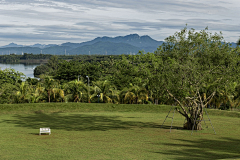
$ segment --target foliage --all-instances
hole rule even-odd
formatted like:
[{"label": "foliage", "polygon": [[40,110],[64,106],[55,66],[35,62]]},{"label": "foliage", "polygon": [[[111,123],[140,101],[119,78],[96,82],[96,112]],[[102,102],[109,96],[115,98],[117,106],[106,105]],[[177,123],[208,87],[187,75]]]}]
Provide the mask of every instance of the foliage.
[{"label": "foliage", "polygon": [[88,77],[90,77],[90,81],[94,81],[98,80],[101,75],[101,66],[98,62],[92,63],[87,62],[83,63],[84,62],[70,61],[71,62],[64,61],[59,64],[59,67],[55,73],[51,75],[55,75],[55,77],[54,78],[59,80],[66,81],[70,81],[74,80],[78,78],[78,76],[85,77],[88,75],[92,75]]},{"label": "foliage", "polygon": [[101,102],[108,103],[119,103],[119,99],[118,92],[115,86],[110,83],[110,82],[106,80],[104,81],[99,81],[93,82],[94,88],[93,87],[94,92],[91,96],[90,100],[95,100],[95,102],[97,101],[103,103]]},{"label": "foliage", "polygon": [[64,84],[64,88],[66,95],[66,102],[72,102],[70,101],[75,102],[85,102],[87,101],[88,89],[87,85],[85,84],[83,83],[85,82],[79,81],[71,81],[68,83]]},{"label": "foliage", "polygon": [[[238,49],[231,49],[229,43],[222,43],[223,38],[221,34],[216,33],[212,35],[211,33],[207,32],[207,28],[197,33],[194,29],[187,30],[186,28],[165,39],[166,43],[159,47],[155,54],[159,55],[163,59],[162,74],[158,75],[159,82],[162,83],[165,89],[172,98],[180,105],[181,109],[176,109],[187,119],[186,128],[191,130],[195,125],[196,129],[201,130],[201,122],[203,118],[203,109],[211,100],[217,90],[221,90],[222,87],[231,83],[238,82],[239,76],[239,68],[238,64],[239,62]],[[206,86],[206,84],[211,84],[215,87],[209,95],[201,95],[199,90]],[[225,92],[220,94],[226,100],[228,96]],[[187,108],[183,107],[187,105]]]},{"label": "foliage", "polygon": [[18,90],[17,86],[10,83],[4,83],[4,85],[0,85],[0,104],[9,104],[14,103],[14,99],[13,98],[15,97],[13,97]]},{"label": "foliage", "polygon": [[13,95],[15,94],[18,89],[17,85],[25,78],[25,75],[23,73],[19,72],[17,72],[13,69],[9,69],[1,70],[0,68],[0,102],[1,104],[6,103],[14,103],[13,99]]},{"label": "foliage", "polygon": [[47,94],[49,104],[51,101],[51,97],[55,102],[57,101],[58,103],[58,101],[62,102],[64,99],[64,91],[59,87],[59,83],[50,77],[48,76],[47,76],[43,78],[43,80],[42,84],[45,89],[45,90]]},{"label": "foliage", "polygon": [[39,80],[35,78],[31,78],[29,76],[26,80],[29,84],[35,86],[33,85],[38,85],[36,84],[40,81]]},{"label": "foliage", "polygon": [[10,68],[9,70],[8,68],[3,70],[0,69],[0,85],[3,85],[5,83],[15,84],[19,82],[21,82],[22,79],[25,79],[26,76],[23,73],[16,71],[15,70]]},{"label": "foliage", "polygon": [[46,65],[41,65],[37,66],[34,70],[34,77],[38,77],[42,74],[48,74],[50,70],[50,68]]},{"label": "foliage", "polygon": [[18,90],[14,95],[14,102],[17,103],[29,103],[30,101],[31,96],[30,91],[31,89],[27,82],[22,82],[19,84],[17,84]]}]

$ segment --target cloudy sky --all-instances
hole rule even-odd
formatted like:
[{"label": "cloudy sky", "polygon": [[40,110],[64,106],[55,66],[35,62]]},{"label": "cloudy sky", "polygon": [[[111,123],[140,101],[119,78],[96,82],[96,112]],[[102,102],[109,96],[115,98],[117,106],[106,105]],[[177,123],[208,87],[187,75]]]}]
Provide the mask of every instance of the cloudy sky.
[{"label": "cloudy sky", "polygon": [[226,1],[220,0],[202,0],[198,1],[194,0],[50,0],[0,0],[0,46],[6,45],[12,42],[24,45],[28,45],[37,43],[46,44],[60,44],[66,42],[76,42],[78,43],[91,40],[97,37],[107,36],[111,37],[120,36],[136,33],[140,35],[148,35],[157,40],[162,40],[183,28],[188,24],[188,28],[193,28],[197,30],[201,30],[208,26],[210,32],[217,32],[222,31],[225,40],[229,42],[236,42],[240,35],[240,0],[230,0]]}]

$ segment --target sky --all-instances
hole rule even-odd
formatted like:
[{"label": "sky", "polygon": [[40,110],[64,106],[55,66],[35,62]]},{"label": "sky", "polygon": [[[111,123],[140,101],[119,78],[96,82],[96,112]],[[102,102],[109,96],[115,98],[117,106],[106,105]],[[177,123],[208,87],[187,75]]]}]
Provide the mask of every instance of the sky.
[{"label": "sky", "polygon": [[91,40],[97,37],[101,37],[106,36],[110,37],[123,36],[131,34],[148,35],[156,40],[161,41],[179,31],[187,25],[188,28],[193,28],[197,31],[204,30],[207,26],[209,31],[213,33],[222,31],[224,40],[228,42],[235,42],[239,39],[240,33],[240,0],[230,0],[226,1],[220,0],[202,0],[198,1],[194,0],[108,0],[20,0],[0,0],[0,46],[6,45],[13,42],[22,45],[30,45],[38,43],[43,44],[59,44],[67,42],[79,43]]}]

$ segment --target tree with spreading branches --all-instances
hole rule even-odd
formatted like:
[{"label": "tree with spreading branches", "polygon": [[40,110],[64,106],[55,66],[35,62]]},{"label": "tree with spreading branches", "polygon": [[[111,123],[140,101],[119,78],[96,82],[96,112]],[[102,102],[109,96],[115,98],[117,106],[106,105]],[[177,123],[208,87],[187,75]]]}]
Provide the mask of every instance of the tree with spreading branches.
[{"label": "tree with spreading branches", "polygon": [[[200,130],[202,129],[201,122],[203,118],[204,109],[209,103],[214,96],[217,90],[219,90],[230,83],[237,82],[239,78],[239,69],[238,62],[239,64],[238,48],[231,48],[229,43],[223,43],[222,33],[218,34],[209,33],[207,28],[198,32],[193,29],[188,30],[186,27],[184,29],[165,39],[165,43],[161,46],[158,49],[155,53],[159,59],[161,66],[159,66],[159,74],[157,74],[153,77],[157,83],[155,85],[162,85],[168,94],[177,104],[176,110],[188,120],[184,125],[184,128],[189,129]],[[211,92],[204,95],[201,91],[207,84],[212,86]]]}]

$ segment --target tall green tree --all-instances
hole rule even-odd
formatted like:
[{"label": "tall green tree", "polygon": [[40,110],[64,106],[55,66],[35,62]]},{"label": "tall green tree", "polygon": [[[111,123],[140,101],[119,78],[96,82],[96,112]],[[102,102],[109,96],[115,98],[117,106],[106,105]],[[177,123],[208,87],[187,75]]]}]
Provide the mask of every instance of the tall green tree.
[{"label": "tall green tree", "polygon": [[55,92],[55,88],[57,88],[57,84],[58,85],[56,81],[50,77],[49,76],[45,76],[44,78],[43,76],[43,81],[42,83],[44,87],[44,88],[47,93],[48,102],[50,103],[51,101],[51,95],[55,94],[56,90]]},{"label": "tall green tree", "polygon": [[37,85],[32,86],[32,90],[33,90],[31,94],[31,103],[36,103],[43,102],[45,101],[45,97],[44,95],[45,87],[44,89],[43,84],[39,83],[35,84]]},{"label": "tall green tree", "polygon": [[[239,67],[238,66],[239,58],[237,49],[232,49],[228,43],[222,43],[223,39],[222,34],[212,34],[207,31],[207,29],[197,32],[193,29],[184,28],[184,29],[165,39],[165,43],[159,47],[155,54],[161,57],[163,61],[162,72],[155,77],[158,81],[162,83],[169,96],[178,104],[177,111],[187,119],[187,123],[183,126],[188,129],[202,130],[201,122],[203,119],[203,111],[212,98],[215,94],[216,90],[227,84],[238,80]],[[204,99],[202,97],[199,90],[204,86],[207,81],[210,85],[214,83],[216,87],[210,95]]]}]

